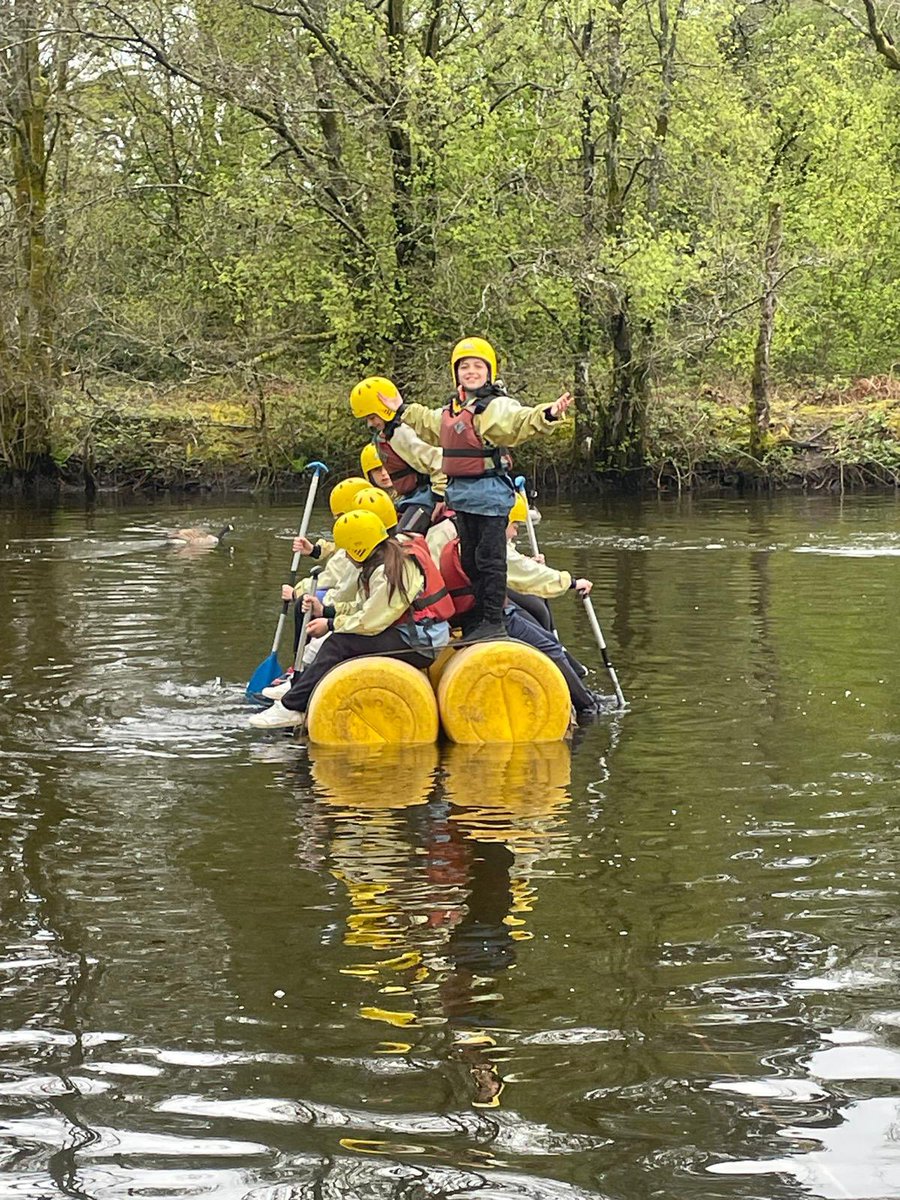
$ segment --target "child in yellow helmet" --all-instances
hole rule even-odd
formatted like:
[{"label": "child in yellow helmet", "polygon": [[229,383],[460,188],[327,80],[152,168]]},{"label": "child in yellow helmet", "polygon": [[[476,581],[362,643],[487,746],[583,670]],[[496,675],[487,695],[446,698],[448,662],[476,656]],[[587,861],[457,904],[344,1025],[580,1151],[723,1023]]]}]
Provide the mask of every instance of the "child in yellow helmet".
[{"label": "child in yellow helmet", "polygon": [[[293,679],[290,689],[268,709],[249,718],[253,728],[301,727],[313,689],[326,673],[341,662],[363,655],[401,656],[417,668],[427,666],[434,657],[427,647],[445,645],[449,639],[449,624],[438,608],[443,599],[434,585],[439,578],[426,552],[427,567],[395,538],[390,535],[373,508],[356,508],[339,517],[334,526],[334,543],[354,564],[358,572],[357,598],[351,612],[323,608],[313,596],[304,597],[303,605],[317,614],[307,625],[310,638],[332,634],[323,644],[313,664]],[[420,637],[420,626],[427,627],[425,639]]]},{"label": "child in yellow helmet", "polygon": [[390,479],[390,484],[396,494],[400,531],[426,533],[435,506],[443,499],[447,484],[447,476],[442,472],[440,451],[418,436],[410,426],[399,423],[383,396],[400,398],[397,388],[390,379],[375,376],[364,379],[354,387],[350,395],[350,406],[355,417],[365,421],[373,436],[373,447]]},{"label": "child in yellow helmet", "polygon": [[378,487],[394,495],[390,475],[384,466],[382,460],[374,443],[370,442],[365,445],[360,453],[360,461],[361,473],[372,486]]},{"label": "child in yellow helmet", "polygon": [[586,670],[564,647],[557,636],[545,628],[540,616],[536,615],[527,601],[532,598],[555,599],[572,590],[579,596],[589,595],[593,585],[588,578],[574,578],[569,572],[554,570],[541,560],[521,554],[515,546],[518,529],[517,523],[525,520],[525,500],[520,496],[510,514],[506,532],[508,581],[516,591],[509,593],[504,611],[505,624],[510,637],[533,646],[553,660],[565,679],[577,717],[584,718],[594,715],[608,704],[607,698],[585,686],[583,681]]},{"label": "child in yellow helmet", "polygon": [[568,391],[551,404],[530,408],[510,397],[497,379],[497,356],[491,344],[480,338],[465,338],[455,346],[450,357],[455,393],[440,411],[417,404],[405,405],[399,395],[381,395],[382,402],[425,441],[442,448],[442,469],[448,477],[447,502],[455,513],[463,568],[473,583],[476,601],[468,631],[474,637],[504,637],[503,608],[506,591],[506,558],[505,529],[514,491],[501,448],[518,445],[534,435],[553,431],[572,403]]},{"label": "child in yellow helmet", "polygon": [[[304,536],[296,536],[292,544],[293,551],[324,563],[315,582],[317,594],[330,602],[343,600],[355,593],[356,569],[346,554],[336,549],[332,541],[320,537],[314,542]],[[350,477],[340,481],[331,489],[329,504],[333,517],[337,518],[352,508],[355,495],[370,486],[363,477]],[[302,621],[301,598],[312,591],[312,577],[307,577],[299,580],[293,587],[289,584],[282,585],[282,600],[295,603],[294,614],[294,653],[298,646]],[[294,666],[262,690],[262,696],[276,701],[289,688]]]}]

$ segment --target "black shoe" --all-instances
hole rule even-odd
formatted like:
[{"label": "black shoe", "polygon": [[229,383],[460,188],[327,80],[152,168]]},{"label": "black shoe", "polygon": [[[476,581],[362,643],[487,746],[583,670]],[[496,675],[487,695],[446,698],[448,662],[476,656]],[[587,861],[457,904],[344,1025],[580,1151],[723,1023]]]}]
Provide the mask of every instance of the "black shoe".
[{"label": "black shoe", "polygon": [[508,640],[508,635],[505,625],[501,622],[492,622],[482,621],[461,638],[462,643],[479,642],[494,640]]}]

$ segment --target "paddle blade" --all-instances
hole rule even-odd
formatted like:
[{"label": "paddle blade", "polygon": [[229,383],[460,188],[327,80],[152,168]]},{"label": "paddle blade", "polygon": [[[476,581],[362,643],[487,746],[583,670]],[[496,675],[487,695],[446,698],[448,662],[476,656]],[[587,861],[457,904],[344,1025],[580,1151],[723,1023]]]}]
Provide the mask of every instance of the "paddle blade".
[{"label": "paddle blade", "polygon": [[246,690],[247,696],[252,699],[260,693],[264,687],[268,687],[283,671],[278,661],[276,653],[271,653],[255,670],[249,681]]}]

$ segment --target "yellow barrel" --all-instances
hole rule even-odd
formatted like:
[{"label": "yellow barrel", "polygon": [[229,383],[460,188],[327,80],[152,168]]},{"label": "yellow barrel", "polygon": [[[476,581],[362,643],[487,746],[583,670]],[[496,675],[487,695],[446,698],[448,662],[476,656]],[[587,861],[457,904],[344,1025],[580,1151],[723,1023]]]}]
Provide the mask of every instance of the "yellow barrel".
[{"label": "yellow barrel", "polygon": [[438,702],[444,731],[452,741],[465,744],[509,742],[544,742],[561,740],[568,730],[571,704],[566,683],[553,661],[532,647],[515,640],[475,643],[455,653],[455,658],[444,669],[438,688]]},{"label": "yellow barrel", "polygon": [[350,660],[339,665],[327,674],[314,691],[308,709],[307,728],[310,741],[323,745],[366,745],[434,743],[438,733],[438,717],[436,700],[427,676],[401,660],[374,656]]},{"label": "yellow barrel", "polygon": [[441,678],[445,669],[454,658],[457,652],[449,646],[446,646],[438,652],[434,660],[428,669],[428,673],[433,689],[437,693]]}]

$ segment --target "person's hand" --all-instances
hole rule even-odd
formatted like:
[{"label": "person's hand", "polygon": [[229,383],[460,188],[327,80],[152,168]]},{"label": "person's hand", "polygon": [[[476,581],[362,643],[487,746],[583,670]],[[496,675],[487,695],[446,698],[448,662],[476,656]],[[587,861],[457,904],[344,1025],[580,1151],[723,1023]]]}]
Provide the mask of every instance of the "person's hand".
[{"label": "person's hand", "polygon": [[386,396],[378,391],[378,397],[387,408],[393,412],[397,412],[403,403],[402,397],[398,391],[396,395]]},{"label": "person's hand", "polygon": [[293,587],[288,584],[283,584],[281,595],[284,602],[289,602],[295,599],[295,593]]},{"label": "person's hand", "polygon": [[323,637],[328,631],[328,621],[323,617],[319,617],[310,620],[307,626],[307,633],[310,638],[316,638]]},{"label": "person's hand", "polygon": [[313,618],[320,618],[323,613],[323,604],[315,595],[307,594],[302,598],[302,611],[311,613]]},{"label": "person's hand", "polygon": [[584,597],[590,595],[593,586],[592,581],[584,578],[575,579],[575,589],[580,597]]},{"label": "person's hand", "polygon": [[532,556],[534,561],[542,565],[545,564],[545,557],[541,552]]},{"label": "person's hand", "polygon": [[564,392],[549,408],[550,415],[555,419],[563,416],[573,403],[573,398],[569,392]]},{"label": "person's hand", "polygon": [[311,555],[313,550],[313,544],[309,539],[304,536],[298,536],[293,539],[292,549],[295,554],[299,553],[303,555]]}]

